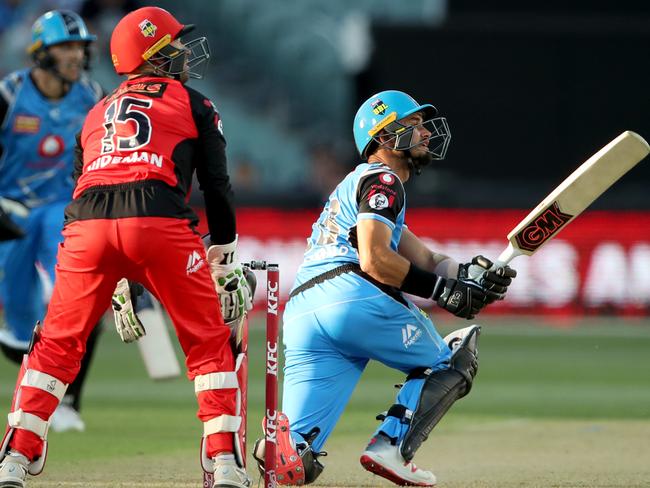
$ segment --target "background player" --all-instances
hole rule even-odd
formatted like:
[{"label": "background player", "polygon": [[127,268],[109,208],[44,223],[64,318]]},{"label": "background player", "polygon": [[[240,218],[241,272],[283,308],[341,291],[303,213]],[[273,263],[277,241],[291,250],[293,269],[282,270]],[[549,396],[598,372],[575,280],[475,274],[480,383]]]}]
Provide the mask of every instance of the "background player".
[{"label": "background player", "polygon": [[[76,133],[80,131],[87,113],[102,95],[99,85],[87,78],[84,72],[88,67],[90,44],[95,40],[80,17],[72,11],[55,10],[46,13],[36,20],[32,28],[32,43],[28,50],[34,63],[33,68],[13,72],[0,82],[0,195],[4,209],[24,231],[25,237],[0,244],[0,294],[4,308],[6,329],[0,331],[0,346],[7,357],[20,365],[36,322],[42,320],[45,313],[44,294],[49,295],[54,279],[57,248],[62,239],[61,234],[65,206],[72,197],[73,151]],[[87,343],[87,352],[76,380],[70,385],[64,398],[52,417],[52,429],[59,431],[74,429],[83,430],[85,425],[79,415],[81,391],[93,352],[99,328],[95,328]]]},{"label": "background player", "polygon": [[[516,273],[509,266],[491,270],[492,262],[479,255],[471,261],[484,269],[477,281],[467,279],[468,264],[461,264],[444,255],[430,251],[405,225],[405,194],[403,184],[434,159],[444,159],[450,139],[448,124],[431,104],[420,105],[403,91],[384,91],[363,102],[354,119],[355,142],[360,155],[369,162],[358,165],[333,191],[309,238],[308,246],[284,315],[285,371],[282,403],[286,417],[281,417],[278,429],[278,479],[285,484],[312,483],[324,468],[317,458],[370,359],[377,360],[408,375],[394,405],[379,417],[383,420],[360,459],[363,467],[400,485],[434,486],[437,478],[430,472],[416,467],[412,460],[416,450],[455,400],[469,393],[477,367],[478,325],[462,329],[443,340],[426,314],[404,296],[404,292],[429,299],[456,316],[471,319],[490,302],[502,298]],[[293,443],[281,436],[287,416]],[[295,454],[292,445],[297,445],[296,463],[285,461]]]},{"label": "background player", "polygon": [[[226,162],[221,120],[211,101],[185,84],[190,77],[201,77],[193,70],[208,60],[209,51],[205,37],[184,44],[179,39],[194,26],[181,24],[167,11],[154,7],[144,7],[124,16],[115,28],[111,40],[112,59],[117,73],[129,77],[116,90],[97,104],[88,115],[78,141],[73,200],[66,208],[64,243],[59,250],[54,291],[42,329],[35,334],[33,346],[20,371],[6,433],[0,449],[0,487],[22,487],[27,474],[39,474],[46,460],[48,420],[78,370],[89,333],[110,304],[116,282],[123,277],[141,283],[159,299],[171,316],[185,356],[189,380],[193,380],[203,426],[202,459],[204,469],[214,471],[214,487],[250,487],[250,481],[236,456],[234,436],[240,425],[237,376],[229,341],[230,332],[220,313],[218,292],[232,297],[246,299],[250,290],[236,262],[236,226]],[[198,220],[186,202],[195,169],[204,194],[211,245],[207,252],[195,227]],[[244,309],[232,306],[226,320],[236,320],[235,311]],[[211,273],[218,281],[216,292]]]}]

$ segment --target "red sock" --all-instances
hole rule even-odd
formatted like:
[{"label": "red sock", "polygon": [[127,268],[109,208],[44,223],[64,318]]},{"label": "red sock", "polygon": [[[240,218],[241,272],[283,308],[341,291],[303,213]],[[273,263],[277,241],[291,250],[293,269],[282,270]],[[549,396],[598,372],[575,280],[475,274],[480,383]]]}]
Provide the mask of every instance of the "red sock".
[{"label": "red sock", "polygon": [[32,461],[41,456],[43,451],[43,443],[42,439],[32,432],[22,429],[16,429],[9,444],[9,448],[22,454],[31,461]]},{"label": "red sock", "polygon": [[232,433],[216,433],[208,436],[206,446],[207,453],[208,457],[213,458],[220,454],[225,452],[232,453],[234,452],[233,435]]}]

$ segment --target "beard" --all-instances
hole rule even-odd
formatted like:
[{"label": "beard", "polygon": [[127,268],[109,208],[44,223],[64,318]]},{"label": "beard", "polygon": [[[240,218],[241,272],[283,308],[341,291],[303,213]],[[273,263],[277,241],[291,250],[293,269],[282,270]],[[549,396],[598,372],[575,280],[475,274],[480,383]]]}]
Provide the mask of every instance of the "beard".
[{"label": "beard", "polygon": [[77,82],[80,78],[84,70],[84,66],[83,63],[69,63],[65,64],[58,64],[55,69],[55,72],[57,75],[63,82],[71,84]]},{"label": "beard", "polygon": [[433,161],[433,155],[429,152],[419,155],[413,155],[411,151],[409,151],[410,158],[409,161],[409,166],[413,172],[414,171],[416,175],[420,174],[422,169],[428,165]]}]

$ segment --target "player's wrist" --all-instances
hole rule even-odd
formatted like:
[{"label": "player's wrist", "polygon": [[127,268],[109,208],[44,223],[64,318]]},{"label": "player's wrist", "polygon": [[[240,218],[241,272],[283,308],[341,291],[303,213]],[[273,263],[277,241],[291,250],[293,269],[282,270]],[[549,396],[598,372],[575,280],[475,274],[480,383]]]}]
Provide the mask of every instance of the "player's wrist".
[{"label": "player's wrist", "polygon": [[445,278],[431,272],[425,270],[411,263],[408,271],[399,289],[406,293],[433,300],[437,300],[444,288]]},{"label": "player's wrist", "polygon": [[453,278],[457,276],[459,271],[459,268],[461,264],[454,259],[450,257],[443,255],[433,253],[434,267],[433,272],[440,276],[448,278]]},{"label": "player's wrist", "polygon": [[[237,264],[237,248],[238,236],[235,236],[235,238],[232,242],[224,244],[213,244],[208,247],[206,256],[209,264],[212,266],[228,266]],[[231,266],[232,269],[237,266]]]}]

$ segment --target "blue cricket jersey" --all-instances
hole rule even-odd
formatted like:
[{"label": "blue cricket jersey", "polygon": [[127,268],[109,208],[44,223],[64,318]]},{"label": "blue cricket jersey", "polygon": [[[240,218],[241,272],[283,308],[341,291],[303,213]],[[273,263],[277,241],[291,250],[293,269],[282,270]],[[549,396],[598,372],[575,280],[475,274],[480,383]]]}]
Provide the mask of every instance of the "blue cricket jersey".
[{"label": "blue cricket jersey", "polygon": [[339,266],[349,263],[359,263],[356,229],[357,223],[364,219],[376,219],[386,224],[392,230],[391,248],[397,251],[404,224],[405,204],[405,193],[402,183],[398,177],[389,167],[379,163],[364,163],[359,165],[341,181],[332,193],[319,218],[312,226],[312,234],[307,240],[308,245],[304,256],[304,260],[298,271],[294,288],[314,277]]},{"label": "blue cricket jersey", "polygon": [[71,86],[70,90],[62,99],[52,100],[45,98],[32,81],[29,68],[11,73],[0,82],[0,93],[6,105],[6,113],[0,129],[0,196],[11,198],[32,208],[59,201],[70,201],[72,193],[73,152],[76,134],[80,131],[87,113],[102,96],[102,91],[98,84],[84,76]]}]

